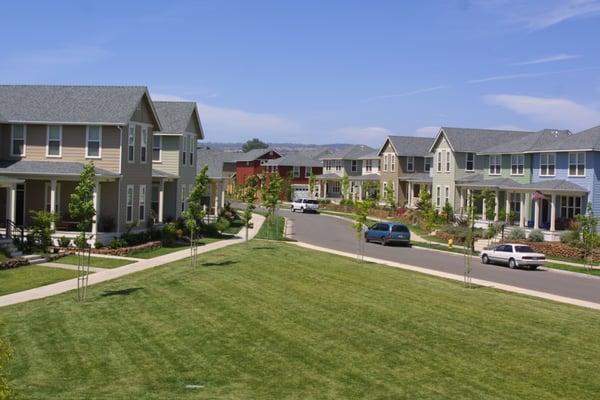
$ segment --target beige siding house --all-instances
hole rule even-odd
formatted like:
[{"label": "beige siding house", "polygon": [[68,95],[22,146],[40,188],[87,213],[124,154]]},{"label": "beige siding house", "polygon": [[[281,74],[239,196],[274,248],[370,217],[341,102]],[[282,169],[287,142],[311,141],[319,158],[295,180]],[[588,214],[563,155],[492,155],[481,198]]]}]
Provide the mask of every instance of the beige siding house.
[{"label": "beige siding house", "polygon": [[52,210],[58,214],[59,219],[56,225],[57,236],[72,234],[76,224],[68,214],[69,199],[85,163],[93,162],[96,168],[96,185],[95,204],[97,216],[92,228],[96,240],[107,241],[129,225],[145,229],[149,216],[150,190],[152,182],[152,162],[151,147],[154,131],[162,128],[146,87],[136,86],[51,86],[29,85],[0,85],[0,178],[15,180],[0,189],[0,230],[8,219],[16,225],[25,226],[30,225],[30,210]]}]

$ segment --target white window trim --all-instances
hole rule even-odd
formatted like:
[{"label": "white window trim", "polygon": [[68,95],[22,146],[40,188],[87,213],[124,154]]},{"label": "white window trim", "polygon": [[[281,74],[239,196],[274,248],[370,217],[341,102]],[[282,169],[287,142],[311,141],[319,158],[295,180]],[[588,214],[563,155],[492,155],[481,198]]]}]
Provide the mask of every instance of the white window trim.
[{"label": "white window trim", "polygon": [[441,173],[442,171],[442,166],[443,160],[442,151],[440,150],[439,149],[437,153],[436,168],[436,172]]},{"label": "white window trim", "polygon": [[384,172],[388,172],[388,154],[384,154],[383,159],[383,170]]},{"label": "white window trim", "polygon": [[[126,223],[130,223],[133,222],[134,218],[134,211],[133,207],[134,203],[134,185],[127,185],[126,188],[126,210],[125,214],[126,218]],[[131,219],[128,219],[128,212],[127,212],[129,207],[131,207]],[[129,204],[129,200],[128,196],[131,189],[131,204]]]},{"label": "white window trim", "polygon": [[188,138],[189,142],[188,163],[190,167],[193,167],[195,158],[194,155],[196,146],[195,143],[194,136],[190,134]]},{"label": "white window trim", "polygon": [[[146,164],[148,160],[148,128],[144,126],[143,125],[141,129],[140,140],[140,161],[142,164]],[[142,160],[142,151],[145,147],[146,153],[146,155],[145,160]],[[144,147],[144,135],[145,137],[146,144]]]},{"label": "white window trim", "polygon": [[184,167],[187,163],[187,136],[183,135],[182,138],[182,164]]},{"label": "white window trim", "polygon": [[450,151],[445,151],[445,173],[450,173],[451,171],[451,170]]},{"label": "white window trim", "polygon": [[[406,163],[407,168],[407,172],[414,172],[415,170],[415,163],[414,156],[407,156]],[[412,167],[409,167],[409,165],[412,165]],[[409,161],[410,159],[410,163]]]},{"label": "white window trim", "polygon": [[449,191],[449,186],[445,186],[444,189],[444,201],[443,206],[444,206],[451,201],[449,201],[450,189]]},{"label": "white window trim", "polygon": [[154,150],[156,149],[154,146],[154,139],[157,138],[159,139],[159,146],[158,148],[159,152],[159,156],[158,160],[153,160],[154,163],[161,163],[162,161],[162,136],[160,135],[155,135],[154,133],[153,137],[152,148],[152,157],[153,159]]},{"label": "white window trim", "polygon": [[[10,153],[12,157],[25,157],[26,155],[27,129],[27,125],[25,124],[12,124],[11,127],[11,140],[10,144],[11,148]],[[14,147],[14,129],[15,125],[18,125],[23,126],[23,153],[21,154],[17,154],[13,153]]]},{"label": "white window trim", "polygon": [[[556,175],[556,153],[540,153],[539,164],[539,176],[542,177],[555,177]],[[554,166],[554,173],[552,174],[542,174],[542,156],[546,155],[546,166],[550,165],[548,162],[548,158],[551,154],[553,157],[554,161],[552,165]]]},{"label": "white window trim", "polygon": [[98,156],[91,156],[88,154],[89,134],[90,125],[86,126],[86,135],[85,154],[85,158],[88,159],[101,159],[102,157],[102,126],[98,125],[93,125],[99,127],[99,149]]},{"label": "white window trim", "polygon": [[[525,155],[523,154],[511,154],[511,166],[510,175],[513,176],[524,176],[525,168],[524,169],[525,163]],[[522,158],[522,164],[515,164],[513,161],[513,157]],[[522,168],[523,172],[519,173],[518,174],[518,169],[519,165],[522,165]],[[517,167],[517,173],[513,173],[513,166],[516,165]]]},{"label": "white window trim", "polygon": [[437,185],[436,188],[436,207],[441,207],[441,199],[442,195],[441,190],[441,186]]},{"label": "white window trim", "polygon": [[[578,178],[582,178],[586,176],[587,164],[587,153],[585,152],[569,152],[567,156],[568,158],[567,169],[568,177]],[[583,175],[574,175],[570,174],[571,158],[571,154],[583,154]]]},{"label": "white window trim", "polygon": [[390,172],[395,172],[396,166],[396,159],[395,154],[389,154],[390,160]]},{"label": "white window trim", "polygon": [[305,167],[305,178],[309,178],[311,173],[312,173],[312,167],[306,166]]},{"label": "white window trim", "polygon": [[[488,175],[493,176],[500,176],[502,172],[501,163],[502,161],[501,156],[497,155],[491,155],[489,156],[488,169]],[[496,172],[492,173],[491,171],[491,167],[492,165],[497,166],[499,166],[499,172]],[[493,164],[492,163],[492,158],[495,160],[499,160],[499,163],[497,162]],[[496,170],[496,168],[493,169]]]},{"label": "white window trim", "polygon": [[[128,128],[127,141],[127,162],[133,164],[131,163],[135,163],[135,145],[136,139],[135,141],[136,131],[136,124],[130,124]],[[129,157],[130,152],[129,151],[129,147],[132,146],[133,150],[132,154],[133,158],[131,160]],[[133,127],[133,141],[130,145],[131,130]]]},{"label": "white window trim", "polygon": [[[138,222],[142,222],[146,220],[146,185],[139,185],[139,189],[138,208]],[[143,214],[141,213],[142,207],[144,208],[144,212]]]},{"label": "white window trim", "polygon": [[[466,152],[465,155],[465,172],[475,172],[475,153],[470,152]],[[472,155],[472,169],[468,169],[467,164],[468,166],[468,156],[471,155]]]},{"label": "white window trim", "polygon": [[[46,157],[49,158],[62,158],[63,138],[63,132],[62,125],[58,125],[50,124],[46,126]],[[50,130],[50,126],[58,127],[59,131],[59,154],[57,155],[50,155],[49,152]]]},{"label": "white window trim", "polygon": [[292,174],[293,178],[299,178],[300,176],[300,167],[298,166],[292,166]]}]

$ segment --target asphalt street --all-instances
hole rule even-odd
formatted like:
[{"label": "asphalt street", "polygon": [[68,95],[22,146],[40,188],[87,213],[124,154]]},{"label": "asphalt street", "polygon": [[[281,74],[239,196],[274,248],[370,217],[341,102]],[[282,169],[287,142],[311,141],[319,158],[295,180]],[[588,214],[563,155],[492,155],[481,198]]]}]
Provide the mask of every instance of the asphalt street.
[{"label": "asphalt street", "polygon": [[[472,277],[489,281],[552,294],[593,302],[600,303],[600,279],[584,275],[570,274],[549,270],[538,270],[512,269],[499,265],[483,265],[478,258],[474,258],[473,265]],[[350,221],[323,214],[313,214],[293,213],[286,209],[282,209],[279,213],[292,221],[291,237],[296,240],[315,245],[345,252],[356,253],[357,247],[357,238]],[[463,276],[464,267],[464,256],[459,254],[444,253],[415,247],[383,246],[373,243],[366,243],[364,256],[368,256]]]}]

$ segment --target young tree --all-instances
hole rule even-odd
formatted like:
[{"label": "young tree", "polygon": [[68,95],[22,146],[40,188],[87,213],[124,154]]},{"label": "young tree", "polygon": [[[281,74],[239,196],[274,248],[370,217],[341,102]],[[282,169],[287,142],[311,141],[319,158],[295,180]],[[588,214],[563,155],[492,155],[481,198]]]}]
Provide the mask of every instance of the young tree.
[{"label": "young tree", "polygon": [[242,198],[246,205],[246,207],[244,210],[242,218],[244,223],[245,229],[245,238],[248,242],[248,231],[251,226],[251,221],[253,212],[256,208],[255,204],[257,191],[259,183],[258,177],[254,175],[247,178],[244,188]]},{"label": "young tree", "polygon": [[591,202],[588,202],[586,213],[577,215],[577,220],[581,225],[581,233],[584,250],[584,260],[587,267],[591,270],[593,266],[593,252],[599,238],[597,231],[597,227],[599,219],[594,214]]},{"label": "young tree", "polygon": [[182,216],[190,233],[190,262],[191,266],[195,266],[197,257],[197,246],[196,234],[199,230],[200,224],[206,215],[205,209],[201,203],[201,200],[209,184],[209,179],[207,175],[208,165],[205,165],[196,177],[194,185],[187,199],[188,209],[183,212]]},{"label": "young tree", "polygon": [[263,200],[268,210],[268,215],[267,219],[268,221],[270,216],[272,227],[274,223],[275,232],[278,232],[278,227],[276,215],[277,207],[280,201],[283,185],[283,180],[277,171],[269,175],[266,184],[263,184],[263,196],[264,196]]},{"label": "young tree", "polygon": [[341,180],[342,200],[345,201],[348,199],[350,184],[349,178],[347,174],[344,173],[344,174]]},{"label": "young tree", "polygon": [[264,149],[268,148],[268,145],[257,138],[252,138],[254,139],[249,140],[245,143],[244,143],[242,147],[242,151],[245,153],[255,149]]},{"label": "young tree", "polygon": [[370,199],[366,199],[366,200],[356,203],[354,215],[354,222],[353,226],[355,230],[357,239],[357,258],[360,257],[361,261],[364,260],[364,244],[365,240],[364,233],[364,227],[367,226],[368,220],[369,210],[374,206],[374,202]]},{"label": "young tree", "polygon": [[85,301],[89,279],[90,257],[91,248],[88,243],[92,236],[88,238],[86,234],[91,228],[94,219],[96,215],[93,199],[95,187],[95,168],[93,162],[90,162],[83,167],[78,184],[70,197],[69,210],[70,216],[78,222],[77,228],[79,232],[79,237],[73,242],[76,244],[78,259],[78,297],[79,301]]},{"label": "young tree", "polygon": [[316,183],[316,179],[315,175],[311,172],[309,176],[308,182],[309,188],[309,194],[310,198],[313,198],[315,193]]},{"label": "young tree", "polygon": [[475,211],[473,195],[471,194],[467,199],[466,217],[467,231],[464,247],[464,283],[466,287],[470,288],[472,284],[472,260],[474,249],[474,241],[475,237],[474,233]]},{"label": "young tree", "polygon": [[392,211],[395,209],[396,205],[394,189],[392,181],[388,181],[384,188],[383,199],[388,206],[392,209]]}]

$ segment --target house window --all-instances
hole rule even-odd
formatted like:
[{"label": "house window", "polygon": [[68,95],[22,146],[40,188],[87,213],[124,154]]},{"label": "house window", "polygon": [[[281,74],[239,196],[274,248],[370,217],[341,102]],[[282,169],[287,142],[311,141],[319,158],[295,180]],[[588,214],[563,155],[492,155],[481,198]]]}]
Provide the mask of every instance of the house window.
[{"label": "house window", "polygon": [[145,219],[145,213],[146,193],[146,185],[140,185],[139,192],[139,221],[144,221]]},{"label": "house window", "polygon": [[185,210],[186,192],[186,190],[185,185],[182,185],[181,190],[181,212],[184,212]]},{"label": "house window", "polygon": [[135,139],[135,125],[131,125],[129,128],[128,139],[128,162],[132,163],[134,160]]},{"label": "house window", "polygon": [[188,143],[187,138],[186,136],[182,136],[182,165],[186,165],[187,155],[187,145]]},{"label": "house window", "polygon": [[582,198],[577,196],[576,197],[570,196],[560,196],[561,210],[561,217],[570,219],[575,217],[576,215],[581,214],[582,210]]},{"label": "house window", "polygon": [[501,173],[501,156],[499,155],[490,155],[489,158],[489,175],[500,175]]},{"label": "house window", "polygon": [[143,127],[141,132],[140,153],[140,160],[143,164],[147,162],[147,149],[148,135],[148,131],[146,127]]},{"label": "house window", "polygon": [[325,160],[325,169],[329,171],[333,170],[332,169],[332,161],[330,160]]},{"label": "house window", "polygon": [[445,186],[445,197],[444,206],[447,203],[449,203],[449,187],[447,186]]},{"label": "house window", "polygon": [[11,156],[25,156],[25,152],[26,148],[25,144],[26,138],[26,126],[22,124],[11,125]]},{"label": "house window", "polygon": [[339,172],[340,170],[341,172],[342,166],[342,160],[335,160],[335,170]]},{"label": "house window", "polygon": [[300,167],[298,166],[293,166],[293,177],[295,178],[299,178],[300,176]]},{"label": "house window", "polygon": [[47,157],[61,157],[62,137],[62,127],[59,125],[48,125],[47,132]]},{"label": "house window", "polygon": [[341,186],[340,181],[333,181],[331,187],[331,192],[337,194],[339,194],[341,191]]},{"label": "house window", "polygon": [[88,126],[86,132],[86,158],[101,158],[101,126]]},{"label": "house window", "polygon": [[441,206],[441,188],[440,186],[436,186],[436,206],[439,207]]},{"label": "house window", "polygon": [[391,172],[395,172],[396,160],[396,158],[394,154],[389,154],[390,160],[390,170]]},{"label": "house window", "polygon": [[474,170],[474,153],[466,153],[465,156],[466,159],[465,164],[465,170],[468,172],[473,172]]},{"label": "house window", "polygon": [[152,161],[160,162],[161,160],[162,137],[158,135],[153,135]]},{"label": "house window", "polygon": [[511,175],[523,175],[524,173],[524,155],[522,154],[514,154],[512,155],[511,156]]},{"label": "house window", "polygon": [[438,151],[437,156],[437,172],[441,172],[442,170],[442,152],[440,151]]},{"label": "house window", "polygon": [[425,157],[424,162],[424,168],[425,172],[429,172],[431,170],[432,158],[430,157]]},{"label": "house window", "polygon": [[511,210],[514,211],[515,215],[520,215],[521,203],[521,194],[519,193],[511,193],[511,201],[510,199],[511,205]]},{"label": "house window", "polygon": [[193,157],[195,149],[194,143],[194,139],[191,135],[189,138],[189,165],[192,166],[193,166]]},{"label": "house window", "polygon": [[446,167],[445,171],[448,172],[450,172],[450,152],[448,151],[445,152]]},{"label": "house window", "polygon": [[134,186],[132,185],[127,185],[126,200],[126,222],[129,223],[133,221],[133,204],[134,190]]},{"label": "house window", "polygon": [[372,170],[372,160],[366,160],[365,163],[365,171],[367,172],[371,172]]},{"label": "house window", "polygon": [[158,216],[159,212],[159,200],[160,186],[156,185],[153,185],[151,189],[151,208],[156,216]]},{"label": "house window", "polygon": [[411,157],[407,157],[407,171],[409,172],[413,172],[414,170],[414,157],[410,156]]},{"label": "house window", "polygon": [[351,170],[352,172],[356,172],[357,170],[358,161],[356,160],[351,160]]},{"label": "house window", "polygon": [[585,176],[585,152],[577,152],[575,153],[569,153],[569,176]]},{"label": "house window", "polygon": [[305,167],[305,178],[309,178],[312,173],[312,167],[307,167],[309,166]]},{"label": "house window", "polygon": [[540,176],[555,176],[555,161],[556,157],[554,153],[540,153]]},{"label": "house window", "polygon": [[386,172],[388,171],[388,155],[386,154],[384,154],[383,161],[384,159],[383,167],[383,171]]}]

